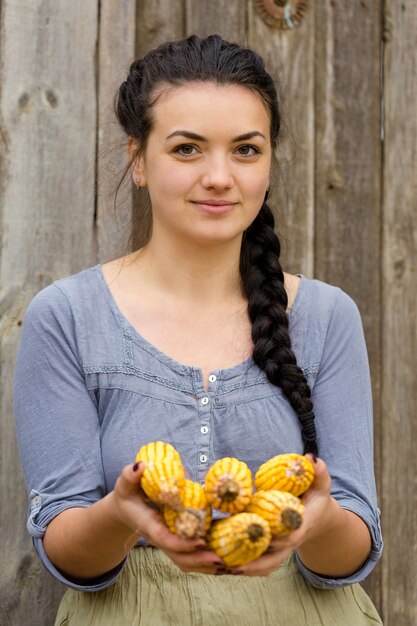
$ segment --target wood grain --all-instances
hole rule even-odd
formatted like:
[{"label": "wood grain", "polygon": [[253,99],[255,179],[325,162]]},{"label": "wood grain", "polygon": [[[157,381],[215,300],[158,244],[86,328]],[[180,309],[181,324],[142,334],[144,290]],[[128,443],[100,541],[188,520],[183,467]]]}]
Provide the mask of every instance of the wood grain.
[{"label": "wood grain", "polygon": [[246,37],[246,8],[245,3],[241,0],[229,0],[225,2],[222,0],[212,0],[209,2],[200,2],[193,0],[186,0],[186,12],[185,16],[186,20],[186,31],[187,35],[197,34],[200,37],[206,37],[212,34],[217,34],[228,40],[243,43]]},{"label": "wood grain", "polygon": [[116,0],[102,0],[100,14],[100,34],[98,46],[98,143],[97,166],[97,247],[98,261],[103,262],[116,258],[130,251],[129,237],[132,226],[132,194],[130,177],[126,176],[115,198],[117,186],[123,177],[124,170],[128,162],[127,145],[127,138],[119,126],[114,113],[114,99],[120,84],[127,78],[130,65],[135,56],[136,22],[136,1],[131,0],[121,3]]},{"label": "wood grain", "polygon": [[26,305],[35,293],[55,279],[75,272],[92,264],[94,257],[94,186],[96,123],[95,51],[97,36],[97,6],[95,2],[52,0],[41,2],[20,2],[3,0],[1,7],[1,91],[2,183],[0,193],[1,249],[0,278],[0,333],[1,349],[0,366],[1,408],[0,467],[0,524],[2,540],[2,565],[0,569],[0,612],[3,625],[33,626],[34,622],[47,626],[53,623],[56,607],[64,589],[43,570],[35,554],[25,528],[27,501],[15,439],[11,397],[11,388],[16,349]]},{"label": "wood grain", "polygon": [[[344,3],[330,2],[315,3],[316,31],[316,72],[315,89],[316,137],[315,179],[316,183],[315,212],[315,274],[317,278],[340,287],[352,297],[359,307],[362,316],[369,355],[373,387],[375,426],[375,448],[377,484],[381,495],[381,461],[380,440],[381,436],[380,397],[381,382],[380,319],[381,312],[380,259],[381,192],[381,90],[380,67],[381,25],[381,1]],[[365,585],[378,609],[381,609],[380,581],[381,565],[379,563]]]},{"label": "wood grain", "polygon": [[417,361],[417,329],[416,322],[417,300],[416,262],[417,256],[417,70],[416,62],[417,1],[401,2],[386,0],[384,63],[384,122],[383,187],[383,253],[382,257],[383,289],[382,325],[383,359],[382,411],[383,423],[383,522],[385,546],[382,593],[385,619],[388,626],[407,626],[417,623],[417,460],[415,452],[415,442],[417,438],[417,400],[416,381]]}]

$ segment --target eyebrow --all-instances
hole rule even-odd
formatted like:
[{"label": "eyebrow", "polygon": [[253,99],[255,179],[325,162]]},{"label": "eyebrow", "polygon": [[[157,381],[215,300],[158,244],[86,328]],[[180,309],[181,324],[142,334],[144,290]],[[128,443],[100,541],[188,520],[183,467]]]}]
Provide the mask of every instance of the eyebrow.
[{"label": "eyebrow", "polygon": [[[177,130],[166,137],[167,140],[173,137],[177,136],[181,136],[190,139],[198,141],[206,142],[209,140],[202,136],[190,131],[184,130]],[[259,136],[266,140],[265,136],[261,132],[257,131],[253,131],[240,135],[232,139],[232,142],[237,142],[251,139],[254,137]]]}]

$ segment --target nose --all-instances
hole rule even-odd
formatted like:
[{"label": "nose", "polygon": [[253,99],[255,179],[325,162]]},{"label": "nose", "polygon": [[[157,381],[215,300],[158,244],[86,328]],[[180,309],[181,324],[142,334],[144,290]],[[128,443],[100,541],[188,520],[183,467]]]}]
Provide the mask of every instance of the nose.
[{"label": "nose", "polygon": [[226,156],[218,154],[214,155],[205,162],[204,172],[202,178],[202,184],[205,189],[230,189],[234,184],[234,180],[231,169],[231,165]]}]

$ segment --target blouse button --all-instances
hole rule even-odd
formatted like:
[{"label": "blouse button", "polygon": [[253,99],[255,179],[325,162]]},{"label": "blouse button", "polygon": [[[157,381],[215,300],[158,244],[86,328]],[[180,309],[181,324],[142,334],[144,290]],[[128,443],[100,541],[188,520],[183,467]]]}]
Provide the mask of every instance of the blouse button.
[{"label": "blouse button", "polygon": [[209,401],[209,399],[206,395],[206,397],[203,397],[201,401],[201,402],[203,405],[207,405]]},{"label": "blouse button", "polygon": [[206,426],[202,426],[200,430],[202,434],[207,434],[209,430],[210,429]]},{"label": "blouse button", "polygon": [[201,456],[200,454],[200,462],[205,463],[207,462],[208,458],[206,455],[202,454]]},{"label": "blouse button", "polygon": [[36,506],[37,505],[41,502],[40,496],[36,495],[38,496],[33,497],[32,502],[32,504]]},{"label": "blouse button", "polygon": [[211,382],[215,382],[217,379],[216,375],[213,374],[209,376],[208,380]]}]

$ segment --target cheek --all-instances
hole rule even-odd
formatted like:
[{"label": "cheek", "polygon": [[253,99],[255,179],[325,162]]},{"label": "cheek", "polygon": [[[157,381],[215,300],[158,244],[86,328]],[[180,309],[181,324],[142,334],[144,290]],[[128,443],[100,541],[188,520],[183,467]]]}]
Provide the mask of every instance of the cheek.
[{"label": "cheek", "polygon": [[169,195],[173,197],[182,193],[190,186],[190,173],[186,171],[186,168],[176,168],[171,163],[167,163],[164,167],[152,168],[148,169],[151,173],[148,180],[149,189],[153,190],[155,195],[162,197]]},{"label": "cheek", "polygon": [[263,200],[265,192],[269,185],[269,173],[258,173],[248,172],[246,176],[242,178],[242,183],[247,196],[254,199],[259,199]]}]

